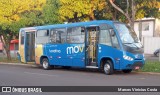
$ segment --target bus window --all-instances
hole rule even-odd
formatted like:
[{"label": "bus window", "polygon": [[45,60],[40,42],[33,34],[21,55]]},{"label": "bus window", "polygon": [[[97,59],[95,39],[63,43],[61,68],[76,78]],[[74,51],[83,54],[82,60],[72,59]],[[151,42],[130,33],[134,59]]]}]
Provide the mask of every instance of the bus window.
[{"label": "bus window", "polygon": [[39,44],[43,44],[48,43],[49,34],[49,30],[38,30],[37,33],[36,43]]},{"label": "bus window", "polygon": [[71,28],[68,28],[67,31],[67,43],[84,43],[84,37],[85,39],[84,33],[85,35],[84,30],[84,28],[80,27],[75,27]]},{"label": "bus window", "polygon": [[53,30],[51,32],[50,38],[50,42],[53,43],[60,43],[60,36],[58,32],[59,31]]},{"label": "bus window", "polygon": [[57,29],[51,30],[50,38],[50,42],[53,43],[65,43],[66,41],[66,31],[65,30],[67,29],[63,28],[65,29]]},{"label": "bus window", "polygon": [[24,32],[26,31],[21,31],[21,45],[25,44],[24,43]]},{"label": "bus window", "polygon": [[100,33],[99,44],[105,44],[103,45],[113,46],[111,44],[111,40],[109,30],[100,30]]},{"label": "bus window", "polygon": [[120,49],[120,48],[117,37],[115,34],[115,31],[113,29],[109,29],[111,30],[110,33],[111,34],[113,34],[114,31],[114,35],[111,35],[112,42],[112,46],[115,48]]}]

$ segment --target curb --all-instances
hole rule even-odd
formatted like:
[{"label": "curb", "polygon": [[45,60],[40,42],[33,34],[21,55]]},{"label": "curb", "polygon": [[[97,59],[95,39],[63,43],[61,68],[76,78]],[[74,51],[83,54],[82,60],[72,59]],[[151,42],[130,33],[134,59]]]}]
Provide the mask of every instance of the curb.
[{"label": "curb", "polygon": [[156,75],[160,75],[160,73],[156,72],[135,72],[138,73],[145,74]]}]

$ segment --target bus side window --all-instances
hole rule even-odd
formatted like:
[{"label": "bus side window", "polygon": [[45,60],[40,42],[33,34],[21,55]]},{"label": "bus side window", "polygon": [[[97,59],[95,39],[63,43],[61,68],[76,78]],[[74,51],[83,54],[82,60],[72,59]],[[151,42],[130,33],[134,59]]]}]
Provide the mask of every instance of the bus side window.
[{"label": "bus side window", "polygon": [[85,39],[84,33],[85,35],[84,30],[84,28],[82,27],[71,27],[73,28],[68,28],[67,31],[67,43],[84,43],[84,37]]},{"label": "bus side window", "polygon": [[65,30],[67,29],[63,28],[65,29],[55,29],[51,30],[50,38],[50,42],[53,43],[65,43],[66,41],[66,31]]},{"label": "bus side window", "polygon": [[112,46],[111,43],[110,35],[108,30],[100,30],[100,34],[99,43],[102,44],[110,46]]},{"label": "bus side window", "polygon": [[108,25],[107,24],[104,24],[100,25],[100,32],[99,43],[102,44],[110,46],[112,46],[111,40],[110,33],[108,29]]},{"label": "bus side window", "polygon": [[49,35],[49,30],[38,30],[37,33],[36,43],[39,44],[43,44],[48,43]]},{"label": "bus side window", "polygon": [[24,43],[24,35],[25,31],[22,30],[21,33],[21,45],[25,44]]},{"label": "bus side window", "polygon": [[112,46],[115,48],[120,49],[120,48],[116,34],[114,30],[115,29],[110,29],[110,33],[112,41]]},{"label": "bus side window", "polygon": [[54,30],[52,30],[51,33],[50,38],[50,42],[53,43],[60,43],[59,35],[58,31]]}]

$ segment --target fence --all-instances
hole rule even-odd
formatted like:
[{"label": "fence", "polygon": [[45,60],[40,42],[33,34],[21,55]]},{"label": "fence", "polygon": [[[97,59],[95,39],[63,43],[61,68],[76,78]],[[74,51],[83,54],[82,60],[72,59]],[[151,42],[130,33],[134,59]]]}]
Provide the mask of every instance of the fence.
[{"label": "fence", "polygon": [[160,37],[144,37],[143,41],[144,49],[144,53],[147,54],[153,54],[153,53],[156,49],[160,48]]}]

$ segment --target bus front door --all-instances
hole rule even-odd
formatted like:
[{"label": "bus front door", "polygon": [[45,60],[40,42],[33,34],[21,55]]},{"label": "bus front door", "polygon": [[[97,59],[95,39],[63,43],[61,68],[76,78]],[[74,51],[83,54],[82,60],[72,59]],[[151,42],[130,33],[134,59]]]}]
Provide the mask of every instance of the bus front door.
[{"label": "bus front door", "polygon": [[98,31],[99,27],[95,26],[97,27],[87,27],[86,30],[87,28],[86,37],[86,55],[85,53],[86,57],[86,66],[97,66],[97,57],[98,59],[97,54],[97,45],[98,39],[99,29]]}]

